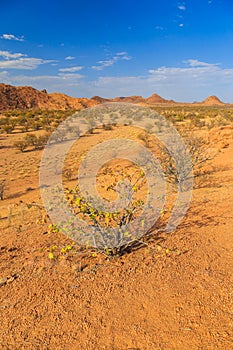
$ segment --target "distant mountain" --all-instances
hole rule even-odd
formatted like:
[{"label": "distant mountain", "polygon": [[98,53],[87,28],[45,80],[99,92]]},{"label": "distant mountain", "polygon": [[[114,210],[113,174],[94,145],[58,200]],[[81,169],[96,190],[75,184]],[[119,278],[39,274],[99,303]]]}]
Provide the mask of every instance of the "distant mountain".
[{"label": "distant mountain", "polygon": [[99,96],[94,96],[90,99],[98,103],[103,103],[108,102],[111,100],[104,98],[103,98]]},{"label": "distant mountain", "polygon": [[[4,84],[0,84],[0,110],[21,109],[39,109],[58,110],[75,109],[73,110],[81,109],[107,102],[122,102],[146,105],[176,104],[183,105],[190,105],[186,103],[177,103],[172,100],[167,100],[156,94],[152,94],[149,98],[144,98],[141,96],[134,96],[110,98],[103,98],[99,96],[94,96],[90,99],[86,98],[76,98],[60,93],[54,93],[48,94],[46,90],[39,91],[32,87],[26,86],[22,86],[18,87]],[[207,106],[224,105],[224,104],[217,96],[210,96],[202,102],[194,102],[193,104],[203,105]]]},{"label": "distant mountain", "polygon": [[171,104],[176,103],[172,100],[167,100],[163,98],[157,94],[152,94],[149,98],[145,99],[146,103],[151,104],[158,104],[169,103],[173,103]]},{"label": "distant mountain", "polygon": [[209,106],[220,105],[224,105],[224,104],[217,96],[211,95],[213,96],[210,96],[204,100],[201,104],[204,105]]},{"label": "distant mountain", "polygon": [[145,99],[141,96],[130,96],[126,97],[117,97],[110,100],[113,102],[119,102],[136,103],[144,103],[145,101]]}]

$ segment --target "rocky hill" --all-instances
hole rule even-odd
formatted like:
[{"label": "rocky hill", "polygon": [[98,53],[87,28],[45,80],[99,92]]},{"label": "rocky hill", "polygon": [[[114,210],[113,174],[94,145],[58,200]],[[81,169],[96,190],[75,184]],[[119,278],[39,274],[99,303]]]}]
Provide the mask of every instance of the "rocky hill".
[{"label": "rocky hill", "polygon": [[152,94],[149,98],[145,99],[145,102],[149,104],[158,104],[169,103],[173,103],[171,104],[176,103],[172,100],[167,100],[163,98],[157,94]]},{"label": "rocky hill", "polygon": [[98,103],[101,103],[110,102],[110,99],[99,97],[101,96],[94,96],[90,99]]},{"label": "rocky hill", "polygon": [[45,109],[56,110],[58,109],[62,110],[69,109],[78,109],[87,107],[92,106],[99,102],[93,100],[82,98],[74,98],[63,94],[57,93],[48,94],[45,90],[39,91],[31,87],[17,87],[9,85],[0,84],[0,110],[17,109]]},{"label": "rocky hill", "polygon": [[201,104],[208,106],[223,105],[225,104],[218,98],[219,97],[212,95],[214,96],[210,96],[204,100]]}]

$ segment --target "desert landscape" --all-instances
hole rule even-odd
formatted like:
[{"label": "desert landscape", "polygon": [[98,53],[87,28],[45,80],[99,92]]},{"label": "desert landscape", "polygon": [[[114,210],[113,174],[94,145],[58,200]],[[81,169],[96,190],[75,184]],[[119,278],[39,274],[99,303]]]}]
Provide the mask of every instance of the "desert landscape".
[{"label": "desert landscape", "polygon": [[0,1],[0,350],[233,350],[233,63],[233,0],[188,0],[101,1],[89,0]]},{"label": "desert landscape", "polygon": [[[66,95],[37,90],[30,87],[18,87],[0,84],[0,160],[1,164],[0,177],[1,212],[0,221],[0,279],[1,349],[69,349],[144,350],[233,349],[233,305],[232,301],[233,223],[233,105],[224,103],[214,95],[201,102],[181,103],[164,99],[155,93],[146,99],[140,96],[122,97],[108,99],[97,96],[90,98],[73,98]],[[95,211],[76,191],[78,169],[86,153],[96,145],[113,138],[132,139],[158,156],[168,185],[165,205],[151,230],[140,238],[132,238],[124,245],[119,244],[115,250],[107,246],[95,247],[93,243],[80,244],[79,239],[73,239],[58,228],[50,219],[41,199],[39,176],[41,159],[47,142],[60,123],[75,113],[80,113],[88,127],[88,132],[80,137],[80,130],[72,129],[78,139],[72,146],[66,158],[62,174],[63,185],[67,192],[67,200],[70,206],[92,225],[101,225],[108,227],[115,224],[119,227],[118,217],[131,221],[138,215],[135,207],[126,215],[118,212],[112,216],[107,212]],[[191,155],[194,179],[191,202],[186,214],[173,232],[167,234],[164,229],[170,215],[179,184],[172,161],[163,148],[157,147],[149,126],[143,131],[133,125],[134,115],[127,115],[122,123],[118,121],[115,111],[111,116],[113,122],[98,126],[95,119],[95,106],[118,102],[143,108],[150,113],[157,113],[173,124],[182,136]],[[138,167],[124,160],[115,159],[106,164],[98,174],[97,188],[102,196],[109,200],[113,199],[116,193],[115,185],[123,176],[132,182],[138,173]],[[146,190],[146,182],[135,190],[139,209]],[[68,140],[61,132],[53,142],[65,145]],[[165,125],[157,123],[158,135]],[[85,110],[90,114],[85,117]]]}]

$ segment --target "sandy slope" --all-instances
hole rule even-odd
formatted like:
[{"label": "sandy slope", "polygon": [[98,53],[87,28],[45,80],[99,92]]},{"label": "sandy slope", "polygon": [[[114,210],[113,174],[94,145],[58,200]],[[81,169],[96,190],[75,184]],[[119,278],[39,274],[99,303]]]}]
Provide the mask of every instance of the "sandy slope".
[{"label": "sandy slope", "polygon": [[[147,245],[120,258],[110,259],[100,254],[94,257],[87,251],[72,252],[63,258],[49,260],[46,248],[55,244],[61,246],[70,241],[63,236],[47,232],[47,224],[39,226],[32,225],[21,231],[15,227],[1,229],[0,239],[0,310],[1,350],[18,349],[121,350],[132,349],[149,350],[217,350],[230,350],[233,346],[233,305],[232,301],[233,285],[232,271],[233,253],[233,150],[232,129],[223,129],[220,133],[215,144],[221,151],[215,161],[216,171],[208,180],[203,188],[194,190],[192,203],[188,214],[176,232],[169,235],[155,236]],[[225,144],[220,140],[224,134]],[[40,248],[45,248],[41,253]]]}]

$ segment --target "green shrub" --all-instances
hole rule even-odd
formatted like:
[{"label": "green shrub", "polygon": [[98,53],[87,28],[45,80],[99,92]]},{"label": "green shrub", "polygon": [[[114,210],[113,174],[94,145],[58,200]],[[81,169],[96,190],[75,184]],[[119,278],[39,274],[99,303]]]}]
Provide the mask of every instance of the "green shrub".
[{"label": "green shrub", "polygon": [[27,142],[26,142],[22,140],[20,141],[18,141],[14,143],[14,146],[22,152],[24,152],[28,146]]}]

